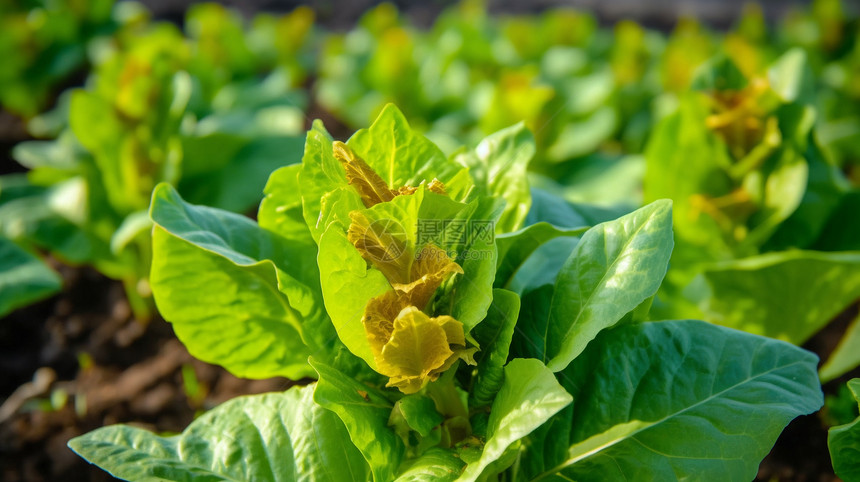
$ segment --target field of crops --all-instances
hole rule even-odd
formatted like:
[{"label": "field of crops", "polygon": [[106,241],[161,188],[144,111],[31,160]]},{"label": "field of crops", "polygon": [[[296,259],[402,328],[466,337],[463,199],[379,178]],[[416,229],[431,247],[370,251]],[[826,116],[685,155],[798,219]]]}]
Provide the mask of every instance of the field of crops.
[{"label": "field of crops", "polygon": [[247,17],[213,2],[190,5],[182,21],[157,20],[142,4],[107,0],[17,0],[0,8],[0,481],[107,480],[517,481],[716,480],[860,481],[860,5],[848,0],[818,0],[773,18],[753,3],[738,10],[727,31],[684,17],[664,32],[627,19],[609,23],[586,11],[561,8],[490,14],[484,2],[467,0],[419,22],[383,2],[342,28],[322,25],[313,6]]}]

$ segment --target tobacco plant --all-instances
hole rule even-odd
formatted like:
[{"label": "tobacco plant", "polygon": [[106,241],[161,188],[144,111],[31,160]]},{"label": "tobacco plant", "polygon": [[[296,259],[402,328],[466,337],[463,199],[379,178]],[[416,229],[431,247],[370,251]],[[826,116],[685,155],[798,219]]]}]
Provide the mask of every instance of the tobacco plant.
[{"label": "tobacco plant", "polygon": [[[310,383],[283,392],[237,398],[206,413],[179,435],[164,437],[127,425],[106,426],[69,442],[77,453],[118,477],[133,480],[588,480],[667,479],[750,480],[784,426],[794,417],[816,411],[822,403],[814,355],[787,343],[692,320],[643,322],[666,271],[673,244],[671,202],[662,199],[618,218],[604,211],[583,210],[545,192],[529,189],[524,172],[535,151],[533,136],[520,123],[491,135],[476,147],[449,157],[408,125],[400,111],[389,104],[369,128],[357,131],[346,143],[334,140],[319,121],[308,132],[302,162],[272,172],[256,221],[223,210],[189,204],[167,183],[155,188],[149,214],[154,224],[152,285],[158,307],[193,355],[246,377],[285,376]],[[589,227],[575,223],[602,217],[613,218]]]},{"label": "tobacco plant", "polygon": [[[0,235],[26,248],[44,250],[65,263],[90,265],[109,277],[122,281],[136,317],[145,321],[152,315],[152,302],[148,279],[151,251],[147,210],[154,187],[161,182],[171,182],[190,200],[239,212],[257,208],[259,194],[271,170],[281,165],[280,156],[289,151],[301,152],[304,94],[292,87],[303,77],[299,65],[279,62],[277,36],[268,37],[272,48],[257,47],[260,55],[254,55],[239,18],[217,4],[192,8],[187,17],[188,36],[166,22],[131,26],[102,48],[98,65],[84,87],[65,93],[56,112],[39,117],[37,124],[55,129],[56,139],[23,142],[14,147],[14,157],[30,170],[27,174],[0,177]],[[281,18],[290,26],[302,12]],[[0,271],[0,276],[13,277],[12,267]],[[19,298],[14,305],[24,304],[37,296]],[[257,28],[267,28],[268,17],[262,17]],[[299,44],[306,31],[295,34]]]},{"label": "tobacco plant", "polygon": [[[860,257],[856,224],[848,220],[856,216],[857,192],[820,145],[816,128],[815,92],[805,53],[793,49],[756,76],[745,76],[731,59],[717,56],[698,73],[693,90],[682,97],[677,111],[662,120],[653,134],[646,153],[647,167],[643,186],[646,201],[667,197],[673,199],[678,243],[660,298],[662,316],[689,316],[801,344],[860,298]],[[821,369],[822,380],[829,380],[860,364],[856,349],[858,324],[854,322],[838,349]]]},{"label": "tobacco plant", "polygon": [[49,102],[52,91],[87,64],[87,50],[92,40],[111,35],[123,23],[112,15],[113,0],[86,0],[75,2],[56,2],[41,0],[23,0],[0,3],[0,53],[5,61],[0,66],[0,103],[7,111],[29,118],[39,113]]}]

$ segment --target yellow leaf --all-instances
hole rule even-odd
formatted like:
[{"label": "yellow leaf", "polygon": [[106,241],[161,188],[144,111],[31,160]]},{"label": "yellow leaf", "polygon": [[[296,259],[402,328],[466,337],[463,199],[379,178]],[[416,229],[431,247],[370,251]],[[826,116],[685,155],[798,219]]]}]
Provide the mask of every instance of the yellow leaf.
[{"label": "yellow leaf", "polygon": [[394,321],[394,328],[390,339],[383,348],[377,362],[380,373],[390,377],[389,386],[397,386],[405,393],[413,393],[419,389],[425,381],[429,381],[431,372],[443,366],[453,353],[449,346],[446,333],[442,326],[449,318],[457,323],[453,318],[447,317],[432,318],[414,307],[406,307]]},{"label": "yellow leaf", "polygon": [[[445,195],[447,196],[445,189],[444,184],[435,177],[427,186],[428,190],[437,194]],[[410,195],[415,193],[419,188],[407,185],[399,188],[396,193],[398,195]]]},{"label": "yellow leaf", "polygon": [[333,155],[344,166],[348,183],[354,187],[360,195],[365,206],[369,208],[378,203],[390,201],[398,194],[391,190],[382,178],[362,159],[358,156],[343,142],[335,141],[333,145]]},{"label": "yellow leaf", "polygon": [[[391,189],[383,179],[362,159],[343,142],[335,141],[332,148],[334,157],[343,165],[346,173],[347,182],[357,190],[365,206],[369,208],[380,203],[390,201],[399,195],[410,195],[415,193],[419,187],[403,186],[395,190]],[[435,178],[426,186],[429,191],[439,194],[446,195],[444,184]]]},{"label": "yellow leaf", "polygon": [[435,193],[447,196],[444,185],[442,182],[435,178],[428,184],[428,190]]},{"label": "yellow leaf", "polygon": [[405,393],[414,393],[430,381],[434,381],[460,358],[473,365],[476,348],[466,348],[463,326],[459,321],[449,316],[430,317],[414,306],[403,306],[404,299],[393,290],[372,300],[368,305],[363,322],[375,359],[378,372],[390,378],[388,386],[396,387]]},{"label": "yellow leaf", "polygon": [[451,273],[463,273],[462,268],[448,256],[445,251],[433,245],[425,245],[411,265],[411,271],[408,277],[410,283],[400,283],[392,282],[392,286],[407,297],[411,304],[423,309],[427,304],[436,290]]},{"label": "yellow leaf", "polygon": [[381,354],[383,348],[391,338],[394,328],[394,321],[403,309],[409,306],[408,301],[396,292],[392,290],[370,300],[367,305],[362,320],[374,357],[378,359]]},{"label": "yellow leaf", "polygon": [[399,187],[396,193],[398,195],[411,195],[415,193],[418,189],[418,187],[415,187],[407,185]]},{"label": "yellow leaf", "polygon": [[410,283],[409,277],[413,260],[413,252],[408,246],[406,233],[403,227],[395,221],[386,219],[382,220],[371,221],[360,211],[352,211],[350,215],[351,223],[348,229],[347,238],[356,248],[363,258],[384,274],[390,283]]},{"label": "yellow leaf", "polygon": [[361,211],[354,211],[349,214],[352,221],[348,229],[347,238],[371,265],[382,272],[394,288],[406,298],[409,304],[422,309],[426,306],[436,289],[453,273],[463,273],[462,268],[448,256],[445,251],[433,245],[425,245],[415,257],[413,251],[408,245],[405,230],[396,221],[388,220],[370,221]]}]

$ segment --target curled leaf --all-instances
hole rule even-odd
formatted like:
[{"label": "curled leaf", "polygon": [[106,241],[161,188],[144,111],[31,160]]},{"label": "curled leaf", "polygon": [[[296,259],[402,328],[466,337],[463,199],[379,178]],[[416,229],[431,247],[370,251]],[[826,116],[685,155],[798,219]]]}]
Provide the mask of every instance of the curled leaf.
[{"label": "curled leaf", "polygon": [[438,287],[452,274],[456,273],[463,274],[463,269],[449,257],[445,251],[433,245],[426,245],[416,257],[412,264],[408,278],[410,283],[391,283],[395,290],[403,294],[409,301],[413,305],[423,309],[427,304]]},{"label": "curled leaf", "polygon": [[[444,184],[435,177],[431,182],[427,184],[427,190],[442,195],[447,195]],[[419,189],[416,187],[407,185],[400,187],[397,191],[397,195],[410,195],[414,193]]]},{"label": "curled leaf", "polygon": [[391,190],[382,178],[362,159],[358,156],[343,142],[336,141],[332,144],[333,156],[344,166],[348,183],[354,187],[359,193],[365,206],[369,208],[376,204],[392,200],[399,193]]},{"label": "curled leaf", "polygon": [[385,219],[370,221],[361,211],[354,211],[349,214],[352,221],[348,230],[347,238],[370,264],[383,273],[395,289],[406,298],[407,303],[423,309],[441,283],[452,273],[463,273],[462,268],[448,256],[447,252],[433,245],[425,245],[416,256],[414,250],[408,246],[407,236],[403,227],[395,220]]},{"label": "curled leaf", "polygon": [[408,283],[413,258],[413,254],[408,247],[405,229],[397,221],[389,219],[375,220],[371,221],[362,211],[354,211],[349,214],[351,221],[347,234],[347,238],[356,248],[364,259],[384,274],[390,283]]},{"label": "curled leaf", "polygon": [[409,306],[408,300],[392,290],[370,300],[367,304],[362,322],[375,359],[378,360],[381,356],[382,348],[391,338],[394,328],[394,321],[403,309]]},{"label": "curled leaf", "polygon": [[427,185],[428,190],[435,193],[443,195],[447,195],[444,184],[440,181],[435,178]]},{"label": "curled leaf", "polygon": [[448,275],[455,272],[463,273],[461,267],[451,260],[444,251],[429,244],[421,252],[413,264],[409,278],[418,278],[408,284],[392,283],[394,289],[370,300],[367,304],[362,322],[379,372],[390,378],[388,386],[395,386],[405,393],[415,393],[428,381],[432,381],[449,368],[460,358],[474,365],[474,348],[466,349],[465,335],[462,323],[449,316],[430,317],[418,308],[426,305],[435,291]]},{"label": "curled leaf", "polygon": [[[365,206],[369,208],[377,204],[390,201],[399,195],[410,195],[416,192],[418,187],[406,185],[394,190],[360,157],[345,143],[335,140],[332,145],[333,156],[341,163],[345,170],[347,182],[357,190]],[[438,194],[446,195],[444,184],[435,178],[427,185],[427,189]]]},{"label": "curled leaf", "polygon": [[[466,349],[463,325],[455,319],[449,316],[431,317],[413,306],[407,306],[394,319],[387,322],[380,316],[373,318],[374,323],[364,322],[374,352],[379,372],[390,378],[387,386],[397,387],[404,393],[415,393],[427,382],[435,380],[460,358],[473,363],[472,355],[476,349]],[[384,310],[396,305],[384,305],[379,307]],[[396,301],[389,296],[387,302]]]}]

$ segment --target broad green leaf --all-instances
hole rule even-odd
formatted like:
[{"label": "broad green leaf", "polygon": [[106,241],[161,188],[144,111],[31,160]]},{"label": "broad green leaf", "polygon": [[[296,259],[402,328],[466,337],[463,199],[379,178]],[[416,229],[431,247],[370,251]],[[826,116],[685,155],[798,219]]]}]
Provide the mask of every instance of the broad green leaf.
[{"label": "broad green leaf", "polygon": [[328,228],[333,222],[338,222],[343,226],[348,227],[352,221],[350,215],[353,211],[366,209],[359,194],[355,190],[348,186],[339,188],[324,195],[321,204],[321,212],[316,226]]},{"label": "broad green leaf", "polygon": [[[570,404],[546,422],[535,430],[523,440],[523,446],[516,465],[511,470],[511,480],[530,480],[554,467],[561,461],[565,460],[569,452],[569,440],[572,429],[573,411]],[[550,479],[554,479],[550,474],[546,474]]]},{"label": "broad green leaf", "polygon": [[431,430],[443,422],[442,416],[437,412],[434,401],[430,398],[426,396],[418,394],[404,396],[395,405],[400,411],[408,425],[422,436],[425,437],[429,435]]},{"label": "broad green leaf", "polygon": [[346,143],[393,189],[406,185],[416,186],[422,182],[429,182],[436,178],[444,183],[460,171],[460,167],[447,159],[442,151],[424,136],[412,130],[398,108],[392,104],[387,104],[369,128],[358,130]]},{"label": "broad green leaf", "polygon": [[93,92],[77,90],[71,96],[69,119],[69,126],[79,141],[93,156],[99,169],[111,205],[121,209],[135,210],[142,207],[136,205],[133,194],[125,191],[125,177],[123,171],[124,166],[119,161],[122,143],[126,136],[114,110],[110,104]]},{"label": "broad green leaf", "polygon": [[587,231],[588,227],[578,228],[559,228],[545,222],[538,222],[512,233],[507,233],[495,236],[498,254],[498,262],[494,286],[498,288],[506,288],[512,281],[518,270],[534,251],[547,242],[558,237],[579,237]]},{"label": "broad green leaf", "polygon": [[549,312],[546,339],[548,367],[554,371],[562,371],[600,331],[613,325],[625,315],[655,293],[665,275],[673,244],[670,201],[658,201],[621,218],[595,226],[586,232],[562,268],[557,280]]},{"label": "broad green leaf", "polygon": [[724,172],[724,167],[732,164],[725,145],[719,137],[705,126],[704,120],[709,114],[709,110],[698,94],[692,93],[682,99],[678,112],[666,117],[656,125],[645,152],[646,166],[643,188],[644,202],[651,202],[664,198],[672,199],[674,225],[677,243],[672,262],[683,269],[689,269],[692,265],[706,260],[725,259],[732,254],[724,239],[719,226],[710,215],[701,213],[696,201],[703,196],[721,196],[731,193],[734,181]]},{"label": "broad green leaf", "polygon": [[[846,481],[860,480],[860,416],[850,423],[830,428],[828,432],[828,445],[834,470],[837,476]],[[854,378],[848,382],[848,387],[855,399],[860,403],[860,379]]]},{"label": "broad green leaf", "polygon": [[[451,308],[451,315],[464,324],[467,333],[485,318],[491,302],[497,262],[497,256],[492,227],[502,212],[503,204],[499,199],[481,197],[469,203],[469,207],[460,211],[456,216],[452,217],[443,234],[446,245],[442,248],[454,249],[458,256],[454,259],[462,266],[464,273],[439,302],[444,305],[448,303]],[[465,225],[465,229],[458,228],[458,224]]]},{"label": "broad green leaf", "polygon": [[295,380],[315,375],[305,362],[311,352],[301,339],[300,323],[286,296],[277,289],[278,283],[276,269],[266,260],[243,266],[173,235],[160,226],[156,226],[153,233],[154,258],[151,283],[158,308],[166,320],[172,323],[177,336],[195,357],[207,362],[221,365],[237,376],[251,378],[264,378],[272,376],[285,376]]},{"label": "broad green leaf", "polygon": [[141,236],[149,237],[149,233],[153,227],[152,222],[147,211],[143,210],[132,213],[125,217],[122,222],[113,234],[110,241],[111,252],[116,254],[120,252],[137,238]]},{"label": "broad green leaf", "polygon": [[321,362],[311,359],[310,363],[317,371],[319,378],[314,393],[314,401],[335,413],[343,422],[353,443],[363,455],[369,465],[375,481],[380,482],[393,480],[405,451],[402,441],[387,424],[394,405],[380,392],[365,385]]},{"label": "broad green leaf", "polygon": [[[782,230],[792,217],[792,213],[796,214],[804,196],[804,192],[809,176],[809,167],[805,159],[793,149],[783,149],[777,160],[776,164],[766,177],[763,188],[763,197],[758,211],[753,214],[747,224],[751,229],[735,250],[735,253],[755,252],[774,232]],[[758,173],[749,176],[757,177]]]},{"label": "broad green leaf", "polygon": [[545,285],[553,286],[563,265],[559,260],[568,259],[581,238],[561,237],[551,240],[541,246],[532,253],[521,266],[509,284],[508,288],[521,296]]},{"label": "broad green leaf", "polygon": [[17,162],[31,170],[49,168],[64,171],[74,170],[77,165],[77,156],[80,146],[66,133],[56,141],[27,141],[16,144],[13,150],[13,156]]},{"label": "broad green leaf", "polygon": [[[558,375],[575,402],[570,406],[569,450],[561,459],[544,458],[541,472],[522,474],[533,480],[676,480],[692,479],[715,480],[751,480],[755,477],[760,461],[771,449],[781,431],[795,417],[817,411],[824,401],[816,373],[817,356],[784,342],[748,334],[698,321],[672,321],[624,325],[601,333],[569,367]],[[561,431],[543,433],[552,441],[569,432],[564,426]],[[529,453],[525,456],[546,457],[541,454]],[[531,470],[541,466],[533,462]]]},{"label": "broad green leaf", "polygon": [[46,297],[60,290],[62,281],[56,273],[35,256],[26,251],[4,237],[0,237],[0,317],[17,308],[22,307]]},{"label": "broad green leaf", "polygon": [[0,180],[0,234],[24,245],[32,245],[51,252],[52,256],[68,264],[90,264],[106,276],[128,282],[136,282],[140,272],[148,269],[138,253],[132,249],[116,253],[111,250],[111,238],[119,228],[121,220],[110,207],[100,186],[94,183],[92,177],[72,177],[45,188],[35,186],[14,176],[3,176]]},{"label": "broad green leaf", "polygon": [[549,312],[551,303],[554,293],[554,286],[550,284],[546,284],[526,292],[522,296],[520,313],[515,328],[516,336],[512,337],[510,351],[513,356],[524,358],[534,358],[542,360],[546,359],[548,324],[550,319]]},{"label": "broad green leaf", "polygon": [[202,204],[235,212],[243,213],[256,208],[263,193],[267,178],[273,171],[286,164],[297,162],[301,159],[303,143],[301,138],[288,136],[272,137],[259,136],[255,138],[245,139],[237,152],[229,157],[229,162],[222,167],[216,168],[209,166],[206,172],[193,176],[183,175],[178,189],[189,202]]},{"label": "broad green leaf", "polygon": [[411,464],[395,480],[398,482],[450,482],[456,480],[463,468],[464,462],[451,451],[436,447],[429,450],[413,461],[409,462]]},{"label": "broad green leaf", "polygon": [[556,380],[552,372],[539,361],[534,359],[513,359],[505,368],[504,382],[492,405],[488,426],[487,439],[479,460],[469,464],[458,480],[463,481],[471,481],[478,480],[485,468],[501,457],[509,446],[527,435],[551,418],[555,414],[571,403],[572,398]]},{"label": "broad green leaf", "polygon": [[260,227],[289,239],[295,239],[304,237],[310,234],[303,217],[301,192],[298,180],[298,176],[301,169],[301,164],[295,164],[283,167],[271,173],[264,190],[265,196],[261,203],[257,217]]},{"label": "broad green leaf", "polygon": [[839,376],[860,365],[860,315],[853,320],[844,333],[837,346],[820,369],[819,373],[822,383],[828,382]]},{"label": "broad green leaf", "polygon": [[806,251],[788,251],[767,254],[719,264],[705,271],[704,276],[711,291],[702,306],[707,321],[765,336],[782,339],[800,345],[860,296],[860,252],[829,253]]},{"label": "broad green leaf", "polygon": [[765,250],[772,251],[793,248],[806,248],[821,235],[829,218],[838,208],[847,184],[839,169],[828,161],[817,145],[813,135],[809,135],[809,141],[803,156],[807,165],[808,175],[797,185],[773,194],[777,196],[784,195],[796,190],[803,189],[797,195],[802,196],[798,206],[782,223],[764,246]]},{"label": "broad green leaf", "polygon": [[815,83],[812,77],[812,72],[809,68],[806,54],[801,48],[792,48],[771,65],[768,71],[768,78],[772,90],[785,102],[792,102],[796,101],[808,103],[814,102],[815,94],[814,95]]},{"label": "broad green leaf", "polygon": [[554,180],[541,175],[531,174],[530,178],[533,184],[540,186],[531,188],[532,206],[525,222],[526,226],[542,222],[548,223],[562,229],[580,228],[584,226],[591,226],[620,217],[635,210],[626,204],[615,204],[607,206],[576,202],[569,202],[567,188]]},{"label": "broad green leaf", "polygon": [[533,186],[555,192],[568,201],[576,204],[581,211],[585,205],[601,206],[608,210],[625,210],[607,219],[611,219],[627,213],[642,205],[641,192],[642,181],[645,171],[645,157],[640,154],[631,154],[620,157],[599,152],[580,159],[566,170],[560,168],[552,173],[553,179],[533,174],[529,178]]},{"label": "broad green leaf", "polygon": [[313,124],[312,128],[308,131],[302,159],[302,167],[298,175],[298,184],[301,190],[301,195],[304,219],[317,243],[328,226],[317,224],[320,217],[322,199],[326,193],[348,185],[345,173],[339,162],[334,158],[332,150],[333,139],[324,127],[321,121],[317,120]]},{"label": "broad green leaf", "polygon": [[527,167],[535,152],[535,138],[522,122],[490,135],[479,143],[474,152],[462,155],[458,158],[469,166],[469,172],[484,194],[503,198],[506,202],[506,206],[495,227],[497,233],[511,232],[519,228],[525,220],[531,205],[531,199],[527,177]]},{"label": "broad green leaf", "polygon": [[381,271],[372,269],[346,237],[346,228],[338,223],[333,223],[319,239],[318,263],[325,306],[340,340],[352,353],[365,361],[371,368],[376,369],[376,363],[361,320],[369,300],[379,296],[392,288]]},{"label": "broad green leaf", "polygon": [[162,183],[154,192],[150,214],[156,226],[153,233],[153,259],[151,282],[159,310],[194,356],[208,362],[220,364],[238,376],[261,378],[280,375],[296,379],[316,374],[306,363],[308,355],[328,353],[337,339],[322,308],[314,260],[315,246],[286,239],[264,230],[245,217],[211,208],[190,205],[184,202],[170,186]]},{"label": "broad green leaf", "polygon": [[590,225],[581,212],[579,212],[569,203],[563,199],[548,192],[542,189],[532,188],[531,193],[532,205],[526,219],[525,224],[530,225],[541,222],[545,222],[561,228],[577,228],[583,226]]},{"label": "broad green leaf", "polygon": [[181,136],[182,158],[182,179],[197,177],[213,171],[224,169],[237,154],[242,147],[246,144],[247,140],[241,136],[233,133],[215,131],[196,135]]},{"label": "broad green leaf", "polygon": [[301,387],[295,387],[283,393],[273,393],[235,398],[202,415],[179,435],[171,437],[160,437],[146,430],[126,425],[115,425],[101,428],[71,440],[68,446],[90,462],[99,466],[116,477],[131,480],[190,481],[248,481],[255,480],[278,481],[360,481],[369,479],[369,470],[359,451],[349,441],[347,430],[335,414],[313,402],[314,386]]},{"label": "broad green leaf", "polygon": [[554,143],[547,148],[546,155],[551,162],[560,163],[595,152],[603,142],[610,138],[618,126],[618,116],[612,107],[604,105],[580,120],[572,120],[565,124]]},{"label": "broad green leaf", "polygon": [[504,365],[506,364],[520,308],[520,299],[515,293],[497,288],[493,292],[493,301],[484,320],[472,330],[472,334],[482,349],[474,355],[478,365],[472,389],[470,390],[471,406],[481,406],[490,404],[504,383]]}]

